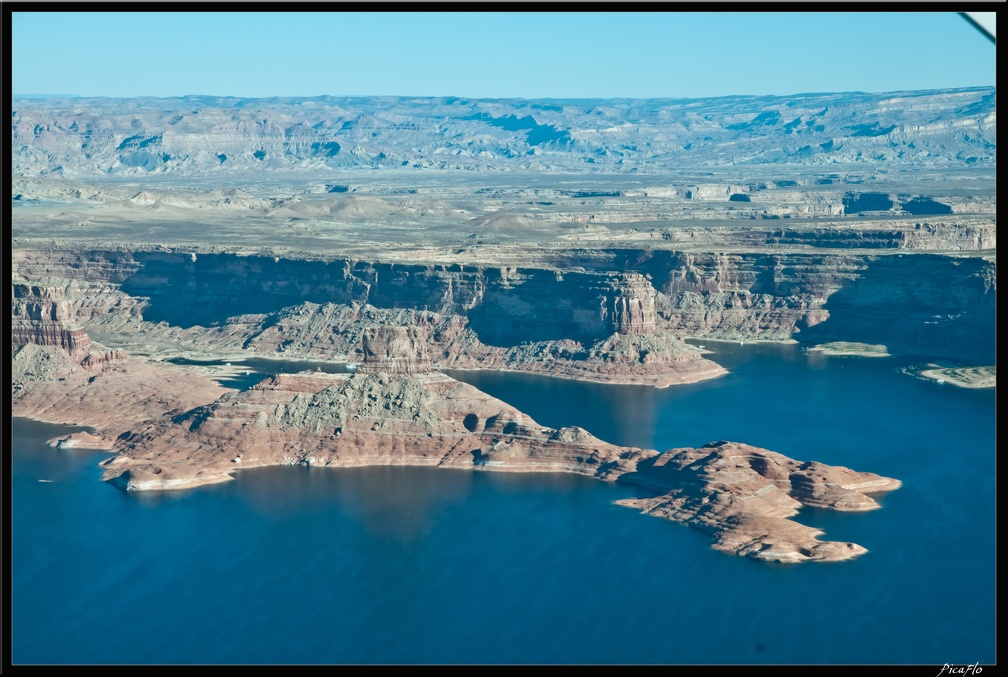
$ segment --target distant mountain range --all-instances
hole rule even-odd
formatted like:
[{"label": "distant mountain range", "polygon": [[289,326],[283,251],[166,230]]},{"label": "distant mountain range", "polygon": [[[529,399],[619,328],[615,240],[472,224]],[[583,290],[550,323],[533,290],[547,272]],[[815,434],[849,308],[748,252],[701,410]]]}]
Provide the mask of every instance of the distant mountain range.
[{"label": "distant mountain range", "polygon": [[783,165],[909,169],[920,167],[996,167],[996,91],[994,87],[887,93],[848,93],[679,99],[478,99],[451,97],[329,97],[249,99],[206,96],[171,98],[14,98],[12,121],[12,167],[14,176],[206,175],[295,170],[309,173],[339,168],[400,167],[485,171],[635,172],[648,173],[730,166]]}]

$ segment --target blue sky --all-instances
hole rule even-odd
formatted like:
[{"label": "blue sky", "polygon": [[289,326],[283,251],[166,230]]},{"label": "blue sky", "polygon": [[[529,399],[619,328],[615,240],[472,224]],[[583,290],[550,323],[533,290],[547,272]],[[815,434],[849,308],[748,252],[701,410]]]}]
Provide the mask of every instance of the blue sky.
[{"label": "blue sky", "polygon": [[752,12],[616,12],[492,13],[470,12],[276,13],[12,12],[12,90],[14,94],[71,94],[87,96],[172,96],[202,94],[243,96],[388,95],[548,98],[584,97],[689,98],[735,94],[780,95],[811,92],[860,91],[874,92],[995,85],[995,46],[954,12]]}]

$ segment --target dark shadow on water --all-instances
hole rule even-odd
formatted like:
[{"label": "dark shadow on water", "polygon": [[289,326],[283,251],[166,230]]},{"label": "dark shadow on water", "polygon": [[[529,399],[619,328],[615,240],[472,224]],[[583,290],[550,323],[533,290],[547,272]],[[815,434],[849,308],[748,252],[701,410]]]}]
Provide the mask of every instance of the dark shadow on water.
[{"label": "dark shadow on water", "polygon": [[996,292],[989,286],[994,264],[975,258],[958,259],[928,254],[879,256],[855,278],[829,297],[825,305],[829,319],[811,327],[802,327],[796,338],[805,346],[840,340],[886,345],[892,351],[921,355],[941,355],[971,360],[978,364],[995,364]]},{"label": "dark shadow on water", "polygon": [[891,209],[894,205],[893,201],[888,194],[867,192],[863,193],[853,193],[849,192],[844,195],[843,202],[846,214],[853,214],[865,211],[883,211]]},{"label": "dark shadow on water", "polygon": [[912,215],[935,215],[952,214],[952,209],[950,206],[937,201],[927,196],[919,196],[902,203],[901,208],[908,213]]}]

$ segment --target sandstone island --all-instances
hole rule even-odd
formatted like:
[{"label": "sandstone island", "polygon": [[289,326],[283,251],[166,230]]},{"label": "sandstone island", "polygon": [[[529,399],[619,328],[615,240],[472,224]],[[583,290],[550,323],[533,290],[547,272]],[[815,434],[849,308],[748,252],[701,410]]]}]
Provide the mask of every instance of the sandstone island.
[{"label": "sandstone island", "polygon": [[[437,466],[511,472],[566,472],[637,485],[646,496],[619,503],[708,532],[719,550],[769,562],[842,561],[866,552],[856,543],[822,541],[820,532],[791,520],[803,505],[851,512],[878,508],[874,495],[900,487],[900,481],[728,441],[662,451],[613,445],[578,427],[550,428],[443,371],[491,369],[608,383],[668,388],[722,376],[726,371],[685,339],[799,341],[803,346],[868,346],[873,354],[923,355],[983,370],[994,364],[996,289],[995,106],[992,88],[941,92],[731,98],[696,102],[549,102],[398,98],[237,100],[214,97],[146,100],[15,100],[12,160],[12,414],[88,428],[53,442],[54,446],[107,449],[103,477],[130,492],[186,489],[231,479],[237,469],[296,464],[335,468],[377,464]],[[277,373],[242,391],[222,386],[179,358],[259,356],[355,364],[353,373]]]}]

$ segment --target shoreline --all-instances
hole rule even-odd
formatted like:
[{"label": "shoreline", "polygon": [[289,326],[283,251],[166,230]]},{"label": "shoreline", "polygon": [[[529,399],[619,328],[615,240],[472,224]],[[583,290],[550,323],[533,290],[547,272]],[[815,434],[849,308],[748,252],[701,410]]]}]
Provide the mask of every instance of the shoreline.
[{"label": "shoreline", "polygon": [[892,355],[886,346],[881,344],[869,344],[857,342],[836,341],[817,345],[808,348],[806,352],[813,353],[819,353],[828,356],[850,356],[874,358],[878,358],[891,357]]},{"label": "shoreline", "polygon": [[591,378],[587,378],[559,373],[550,373],[528,370],[505,368],[467,367],[434,367],[433,369],[442,373],[454,371],[465,372],[504,373],[577,381],[584,383],[607,385],[628,385],[652,387],[660,390],[680,385],[688,385],[718,378],[731,373],[722,367],[721,371],[705,375],[674,381],[666,379],[644,379],[624,380],[616,378],[603,380]]},{"label": "shoreline", "polygon": [[86,431],[80,431],[54,437],[46,442],[48,446],[61,450],[74,449],[101,451],[111,453],[115,453],[114,448],[114,442],[100,435],[95,435]]},{"label": "shoreline", "polygon": [[[717,338],[706,336],[701,336],[687,335],[680,338],[685,341],[701,341],[728,344],[743,344],[747,343],[758,344],[771,344],[790,345],[799,344],[798,340],[790,337],[781,339],[765,338],[758,338],[735,339]],[[699,350],[704,350],[704,349],[692,344],[688,344]]]},{"label": "shoreline", "polygon": [[955,367],[942,367],[929,364],[927,368],[914,372],[918,377],[936,382],[940,384],[946,384],[969,389],[977,389],[996,388],[996,366]]},{"label": "shoreline", "polygon": [[[725,376],[731,372],[715,362],[709,361],[719,368],[689,373],[668,372],[651,377],[632,374],[597,374],[574,375],[569,373],[507,367],[466,367],[433,365],[432,370],[444,373],[450,371],[466,372],[509,373],[562,379],[594,384],[647,386],[662,389],[680,385],[689,385]],[[165,364],[189,370],[212,379],[216,377],[236,377],[244,375],[248,372],[260,374],[264,379],[279,373],[297,374],[314,373],[310,370],[299,372],[274,372],[244,369],[242,363],[246,360],[264,360],[290,363],[314,362],[345,366],[348,374],[354,374],[361,364],[347,360],[328,360],[317,357],[276,357],[257,354],[238,354],[231,357],[216,355],[203,361],[198,358],[187,355],[151,360],[141,355],[136,357],[153,364]],[[190,360],[192,363],[176,363],[174,359]],[[697,348],[702,353],[713,352]],[[231,360],[232,364],[217,364]],[[233,390],[232,386],[223,386]]]}]

